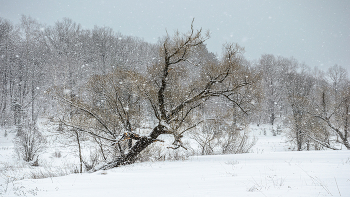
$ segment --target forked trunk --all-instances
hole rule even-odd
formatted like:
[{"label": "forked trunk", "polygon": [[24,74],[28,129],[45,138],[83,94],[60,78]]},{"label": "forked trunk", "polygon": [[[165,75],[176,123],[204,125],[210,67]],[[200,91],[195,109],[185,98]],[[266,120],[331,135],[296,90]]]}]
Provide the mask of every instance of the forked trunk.
[{"label": "forked trunk", "polygon": [[135,162],[138,155],[146,148],[154,142],[156,142],[159,135],[165,133],[164,129],[165,127],[161,125],[158,125],[158,126],[154,128],[149,136],[144,136],[140,137],[137,141],[131,148],[127,154],[123,155],[120,156],[113,161],[112,161],[101,167],[94,169],[90,170],[93,172],[100,170],[105,170],[121,166],[122,165],[131,164]]}]

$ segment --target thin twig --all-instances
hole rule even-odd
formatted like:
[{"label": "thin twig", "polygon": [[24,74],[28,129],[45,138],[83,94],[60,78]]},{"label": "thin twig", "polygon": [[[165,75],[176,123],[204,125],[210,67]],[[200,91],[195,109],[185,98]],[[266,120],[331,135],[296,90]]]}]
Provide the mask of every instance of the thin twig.
[{"label": "thin twig", "polygon": [[340,197],[341,195],[337,182],[336,178],[334,177],[337,187]]}]

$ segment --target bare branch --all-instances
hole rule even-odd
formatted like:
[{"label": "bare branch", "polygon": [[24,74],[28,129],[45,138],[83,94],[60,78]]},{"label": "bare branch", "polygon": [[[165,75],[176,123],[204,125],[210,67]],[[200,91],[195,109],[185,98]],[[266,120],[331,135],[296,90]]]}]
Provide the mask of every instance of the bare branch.
[{"label": "bare branch", "polygon": [[87,109],[74,103],[71,101],[63,97],[58,97],[58,98],[63,100],[64,101],[68,103],[72,106],[76,108],[85,112],[90,115],[98,121],[113,137],[114,135],[114,134],[108,127],[101,118],[90,110]]},{"label": "bare branch", "polygon": [[313,137],[312,137],[306,133],[305,132],[301,133],[305,135],[314,141],[327,148],[334,150],[340,150],[340,149],[333,147],[329,144],[325,142],[323,142]]},{"label": "bare branch", "polygon": [[223,96],[228,100],[232,102],[238,106],[241,110],[243,112],[247,115],[248,115],[247,111],[244,110],[239,103],[238,103],[234,100],[232,99],[228,96],[224,94],[219,94]]},{"label": "bare branch", "polygon": [[196,127],[203,122],[203,121],[204,120],[200,121],[197,123],[191,126],[180,133],[180,135],[181,135],[187,131],[192,129]]},{"label": "bare branch", "polygon": [[61,120],[60,121],[60,122],[68,127],[69,127],[79,130],[77,131],[81,131],[89,134],[96,137],[109,141],[114,142],[116,142],[116,140],[114,139],[107,138],[103,136],[97,134],[86,130],[81,127],[80,127],[76,125],[72,125],[65,122]]},{"label": "bare branch", "polygon": [[202,105],[202,103],[198,103],[200,104],[193,106],[188,110],[187,111],[185,115],[181,118],[180,122],[176,128],[176,130],[180,128],[185,120],[193,109],[195,109],[200,106]]}]

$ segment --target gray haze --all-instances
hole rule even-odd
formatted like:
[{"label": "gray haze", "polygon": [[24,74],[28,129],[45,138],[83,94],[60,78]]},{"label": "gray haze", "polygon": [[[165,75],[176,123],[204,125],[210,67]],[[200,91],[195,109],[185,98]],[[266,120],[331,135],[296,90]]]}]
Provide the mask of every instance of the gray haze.
[{"label": "gray haze", "polygon": [[235,42],[246,48],[245,56],[250,60],[258,59],[262,54],[271,54],[292,57],[312,67],[316,66],[324,70],[336,64],[346,68],[350,74],[350,0],[344,0],[295,0],[291,1],[273,0],[218,0],[214,1],[204,0],[179,0],[175,1],[137,0],[120,1],[106,0],[59,0],[0,0],[0,16],[18,24],[22,14],[30,16],[47,25],[51,25],[65,17],[71,18],[75,22],[80,23],[83,28],[91,28],[95,26],[107,26],[125,35],[130,35],[140,37],[149,42],[155,43],[158,39],[166,34],[166,29],[170,34],[177,29],[181,32],[187,31],[193,18],[195,18],[195,28],[201,28],[211,31],[211,39],[207,42],[208,50],[220,55],[222,44],[226,42]]}]

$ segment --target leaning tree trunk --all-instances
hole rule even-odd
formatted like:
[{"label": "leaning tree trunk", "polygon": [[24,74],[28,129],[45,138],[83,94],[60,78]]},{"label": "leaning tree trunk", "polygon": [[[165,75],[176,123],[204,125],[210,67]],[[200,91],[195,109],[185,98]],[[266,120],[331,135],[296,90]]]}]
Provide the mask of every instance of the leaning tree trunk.
[{"label": "leaning tree trunk", "polygon": [[159,135],[167,133],[166,132],[165,127],[161,125],[159,125],[154,128],[149,136],[139,136],[135,134],[133,134],[128,136],[129,138],[136,139],[137,141],[131,148],[127,154],[119,156],[114,160],[101,167],[90,170],[93,172],[100,170],[105,170],[117,167],[122,165],[131,164],[135,162],[138,155],[146,148],[154,142],[159,141],[157,139]]}]

